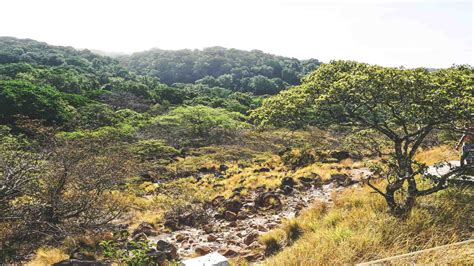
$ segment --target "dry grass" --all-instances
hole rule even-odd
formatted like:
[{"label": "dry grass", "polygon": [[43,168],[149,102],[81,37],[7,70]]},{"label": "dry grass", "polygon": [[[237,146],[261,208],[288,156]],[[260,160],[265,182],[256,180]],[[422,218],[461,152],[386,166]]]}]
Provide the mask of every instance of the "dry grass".
[{"label": "dry grass", "polygon": [[[303,230],[303,236],[281,252],[265,261],[265,265],[311,265],[353,263],[373,260],[455,242],[474,237],[471,225],[473,220],[472,205],[474,198],[474,189],[450,189],[428,197],[420,199],[411,216],[405,220],[399,220],[387,214],[385,202],[380,196],[373,194],[370,188],[365,187],[346,191],[334,197],[334,204],[331,208],[322,203],[318,203],[293,221]],[[274,239],[280,243],[288,243],[289,236],[283,232],[289,231],[288,226],[289,222],[265,235],[260,239],[264,244]],[[428,257],[423,261],[429,261]]]},{"label": "dry grass", "polygon": [[434,164],[442,161],[459,160],[459,152],[454,149],[454,147],[446,145],[441,146],[419,151],[415,157],[415,160],[419,161],[428,165],[432,165]]},{"label": "dry grass", "polygon": [[39,248],[36,253],[36,255],[34,259],[27,264],[28,265],[33,266],[50,265],[57,262],[67,259],[68,259],[69,255],[65,254],[63,250],[56,248]]}]

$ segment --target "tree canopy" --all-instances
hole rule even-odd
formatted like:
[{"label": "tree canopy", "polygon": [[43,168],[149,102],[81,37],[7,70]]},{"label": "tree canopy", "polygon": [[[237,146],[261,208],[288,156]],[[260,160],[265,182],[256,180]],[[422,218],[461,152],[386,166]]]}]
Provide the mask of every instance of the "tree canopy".
[{"label": "tree canopy", "polygon": [[[437,179],[431,188],[420,190],[417,186],[415,177],[423,171],[423,167],[418,167],[413,158],[428,134],[437,129],[456,131],[466,123],[472,122],[474,110],[474,88],[472,80],[473,69],[468,66],[458,66],[447,69],[432,71],[421,68],[414,69],[388,68],[348,61],[335,61],[321,67],[305,79],[303,84],[264,101],[262,107],[255,111],[252,117],[262,125],[273,125],[280,126],[289,125],[294,127],[312,125],[323,127],[332,124],[362,129],[372,129],[393,143],[393,161],[391,165],[392,171],[388,176],[389,183],[385,192],[378,190],[386,199],[393,212],[397,214],[404,214],[410,210],[417,196],[426,195],[445,188],[447,176]],[[408,192],[405,201],[401,203],[396,202],[394,194],[404,186],[405,182],[408,186]]]}]

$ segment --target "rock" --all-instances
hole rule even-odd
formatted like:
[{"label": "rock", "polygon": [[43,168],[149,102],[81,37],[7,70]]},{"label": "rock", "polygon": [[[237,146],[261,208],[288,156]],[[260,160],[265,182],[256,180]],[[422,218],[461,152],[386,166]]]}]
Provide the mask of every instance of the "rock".
[{"label": "rock", "polygon": [[181,262],[181,265],[186,266],[230,266],[228,259],[216,252],[214,252],[200,257],[185,260]]},{"label": "rock", "polygon": [[280,187],[282,188],[286,186],[291,187],[291,188],[295,186],[296,184],[296,182],[292,179],[294,178],[290,177],[287,176],[282,179]]},{"label": "rock", "polygon": [[232,221],[230,222],[229,222],[228,226],[231,227],[237,227],[238,225],[236,221]]},{"label": "rock", "polygon": [[214,216],[215,219],[224,219],[224,215],[221,213],[216,213]]},{"label": "rock", "polygon": [[251,252],[247,254],[243,256],[242,257],[246,260],[252,262],[262,259],[263,255],[257,252]]},{"label": "rock", "polygon": [[169,260],[174,260],[178,259],[178,256],[177,249],[174,245],[163,240],[159,240],[156,245],[156,249],[159,251],[163,252]]},{"label": "rock", "polygon": [[222,255],[226,257],[235,257],[239,255],[240,249],[239,249],[235,247],[231,248],[229,248],[223,251]]},{"label": "rock", "polygon": [[262,249],[263,248],[261,244],[259,243],[257,242],[259,241],[255,241],[249,245],[248,248],[254,250],[258,249]]},{"label": "rock", "polygon": [[329,153],[329,156],[339,161],[346,159],[351,158],[351,156],[349,152],[347,151],[334,151]]},{"label": "rock", "polygon": [[245,188],[241,186],[237,186],[239,187],[234,188],[232,191],[236,193],[239,193]]},{"label": "rock", "polygon": [[204,232],[208,234],[212,233],[214,230],[212,225],[208,224],[206,225],[204,225],[203,228]]},{"label": "rock", "polygon": [[237,217],[237,216],[234,212],[230,211],[225,211],[224,216],[224,218],[228,221],[235,221]]},{"label": "rock", "polygon": [[67,260],[65,260],[52,264],[54,266],[103,266],[110,265],[109,263],[101,262],[102,261],[87,260],[69,259]]},{"label": "rock", "polygon": [[285,187],[281,188],[281,193],[285,195],[289,195],[293,192],[293,188],[289,186],[283,186]]},{"label": "rock", "polygon": [[150,257],[154,263],[159,264],[161,265],[167,258],[166,254],[164,252],[156,250],[157,249],[152,249],[151,251],[147,253],[147,257]]},{"label": "rock", "polygon": [[182,234],[177,234],[175,237],[175,238],[177,242],[181,242],[185,241],[188,237]]},{"label": "rock", "polygon": [[353,180],[346,174],[331,174],[330,179],[330,181],[336,183],[337,186],[341,186],[345,187],[353,184],[358,182]]},{"label": "rock", "polygon": [[195,253],[199,254],[201,256],[208,254],[213,250],[210,247],[206,246],[199,246],[195,248]]},{"label": "rock", "polygon": [[270,172],[271,170],[272,169],[265,167],[261,167],[263,168],[255,169],[254,171],[255,173]]},{"label": "rock", "polygon": [[267,226],[270,230],[271,229],[275,228],[279,225],[276,223],[270,222],[272,223],[267,223]]},{"label": "rock", "polygon": [[145,234],[147,236],[157,236],[158,234],[153,224],[146,222],[142,222],[138,227],[138,228],[133,231],[132,236],[134,236],[141,233]]},{"label": "rock", "polygon": [[141,173],[140,176],[142,180],[142,181],[147,182],[154,182],[154,180],[152,176],[148,173]]},{"label": "rock", "polygon": [[220,196],[216,196],[213,200],[212,198],[211,204],[212,202],[212,206],[217,207],[222,206],[225,201],[225,197],[218,195]]},{"label": "rock", "polygon": [[228,170],[229,168],[227,165],[223,164],[222,163],[219,167],[219,171],[220,171],[224,172]]},{"label": "rock", "polygon": [[217,240],[217,236],[213,235],[214,234],[209,234],[207,237],[207,241],[212,242],[216,241]]},{"label": "rock", "polygon": [[85,261],[94,261],[97,259],[92,255],[77,251],[75,251],[70,255],[69,259],[73,259]]},{"label": "rock", "polygon": [[237,215],[236,219],[237,218],[239,220],[245,220],[249,218],[249,214],[245,211],[240,211]]},{"label": "rock", "polygon": [[254,231],[250,233],[244,238],[243,242],[248,246],[254,242],[255,241],[256,241],[259,235],[258,232]]},{"label": "rock", "polygon": [[226,200],[224,203],[224,208],[228,211],[234,212],[235,213],[239,212],[239,211],[243,206],[242,202],[240,200],[236,199],[231,199],[233,200]]},{"label": "rock", "polygon": [[139,233],[135,235],[132,238],[132,240],[136,242],[145,241],[148,239],[146,234],[144,233]]},{"label": "rock", "polygon": [[259,195],[255,200],[255,205],[257,208],[264,209],[270,209],[281,210],[282,206],[282,203],[278,195],[275,194],[271,192],[267,192]]},{"label": "rock", "polygon": [[256,227],[257,230],[261,232],[267,232],[268,230],[266,227],[260,224],[259,223]]},{"label": "rock", "polygon": [[168,228],[173,231],[179,230],[179,223],[177,218],[175,217],[165,217],[165,220],[163,225],[167,228]]}]

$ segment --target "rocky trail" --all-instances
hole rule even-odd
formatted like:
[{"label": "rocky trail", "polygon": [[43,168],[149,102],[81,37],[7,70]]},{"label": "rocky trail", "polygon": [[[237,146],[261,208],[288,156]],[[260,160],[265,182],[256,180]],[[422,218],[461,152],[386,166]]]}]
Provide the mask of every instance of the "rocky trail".
[{"label": "rocky trail", "polygon": [[289,219],[298,215],[301,210],[308,207],[316,201],[331,202],[331,194],[349,187],[358,185],[359,178],[370,173],[367,169],[354,169],[350,176],[343,174],[336,174],[332,176],[330,181],[324,183],[316,179],[302,178],[298,184],[291,178],[284,178],[279,189],[274,191],[266,192],[259,188],[244,196],[239,196],[239,191],[235,191],[237,196],[229,199],[217,197],[212,201],[212,205],[205,209],[207,219],[200,226],[181,226],[176,230],[170,233],[146,233],[151,230],[148,224],[142,224],[134,233],[135,237],[140,233],[145,233],[150,242],[158,246],[167,246],[169,250],[167,257],[183,259],[207,254],[211,252],[217,252],[226,257],[236,257],[243,258],[249,261],[257,261],[262,260],[268,250],[256,240],[260,235],[278,226],[285,219]]}]

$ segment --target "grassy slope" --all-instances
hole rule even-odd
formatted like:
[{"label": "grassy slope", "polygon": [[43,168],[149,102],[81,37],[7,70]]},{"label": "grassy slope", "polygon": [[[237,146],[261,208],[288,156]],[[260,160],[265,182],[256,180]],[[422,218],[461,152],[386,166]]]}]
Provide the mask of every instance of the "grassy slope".
[{"label": "grassy slope", "polygon": [[[472,203],[474,199],[474,188],[453,188],[419,199],[417,204],[409,218],[402,221],[388,215],[384,200],[367,187],[348,190],[334,196],[334,205],[330,207],[320,203],[316,203],[313,208],[309,209],[296,219],[288,221],[279,228],[261,237],[261,241],[267,244],[276,243],[289,246],[279,253],[265,261],[265,265],[299,265],[332,264],[363,262],[392,256],[468,239],[474,237],[474,231],[472,225],[474,218]],[[443,159],[447,160],[455,159],[456,153],[445,147],[440,147],[420,153],[417,158],[426,163],[432,163],[434,157],[437,161]],[[451,256],[449,261],[467,262],[466,257],[472,264],[474,260],[469,254],[473,248],[464,246],[457,248],[451,248],[445,252]],[[425,262],[440,261],[443,253],[437,252],[432,252],[415,257],[416,262]],[[303,233],[299,239],[295,240],[298,231]]]}]

